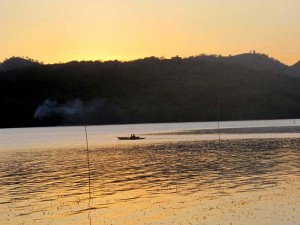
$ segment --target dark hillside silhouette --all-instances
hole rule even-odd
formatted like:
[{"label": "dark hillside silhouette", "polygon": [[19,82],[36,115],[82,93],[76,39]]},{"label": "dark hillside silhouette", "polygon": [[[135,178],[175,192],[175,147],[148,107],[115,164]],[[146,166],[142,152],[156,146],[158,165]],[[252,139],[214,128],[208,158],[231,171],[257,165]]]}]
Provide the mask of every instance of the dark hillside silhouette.
[{"label": "dark hillside silhouette", "polygon": [[297,63],[290,67],[289,74],[293,76],[300,77],[300,61],[297,62]]},{"label": "dark hillside silhouette", "polygon": [[[218,112],[220,108],[220,120],[300,118],[300,78],[292,77],[268,70],[257,70],[226,62],[210,62],[194,57],[184,59],[177,57],[170,59],[161,59],[153,57],[127,62],[114,61],[100,62],[96,61],[72,62],[63,64],[45,65],[36,64],[16,70],[0,73],[0,86],[1,112],[0,127],[42,126],[82,124],[84,114],[88,124],[108,124],[131,123],[202,121],[212,121],[218,119]],[[220,101],[218,108],[218,97]]]},{"label": "dark hillside silhouette", "polygon": [[33,65],[33,64],[37,64],[38,62],[34,60],[29,58],[16,57],[12,57],[8,59],[7,59],[2,63],[0,65],[0,71],[9,71],[22,68]]},{"label": "dark hillside silhouette", "polygon": [[244,66],[248,68],[260,70],[268,70],[279,73],[283,73],[286,72],[287,66],[279,61],[264,54],[250,53],[246,54],[242,54],[230,57],[229,57],[227,61],[231,63],[235,63]]},{"label": "dark hillside silhouette", "polygon": [[238,55],[225,57],[226,56],[206,55],[200,55],[196,57],[196,58],[200,60],[204,60],[214,62],[220,62],[240,65],[246,67],[250,69],[263,70],[269,70],[273,72],[280,73],[287,73],[289,69],[289,66],[288,66],[273,58],[272,58],[265,54],[257,53],[246,53],[242,54]]}]

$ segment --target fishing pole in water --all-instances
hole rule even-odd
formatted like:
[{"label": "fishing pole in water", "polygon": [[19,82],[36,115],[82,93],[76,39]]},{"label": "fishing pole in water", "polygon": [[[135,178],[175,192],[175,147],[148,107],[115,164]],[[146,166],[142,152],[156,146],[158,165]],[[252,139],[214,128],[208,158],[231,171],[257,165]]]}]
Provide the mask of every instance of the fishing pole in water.
[{"label": "fishing pole in water", "polygon": [[[90,210],[91,206],[91,175],[90,164],[89,147],[88,137],[87,126],[86,118],[84,112],[82,112],[82,118],[84,126],[85,137],[86,145],[86,153],[87,159],[88,177],[88,188],[89,198],[88,207]],[[91,212],[89,209],[88,214],[89,224],[91,225],[92,223]],[[80,95],[77,88],[76,90],[78,98],[80,99]]]},{"label": "fishing pole in water", "polygon": [[[86,113],[82,112],[82,119],[84,126],[85,137],[86,145],[87,162],[88,172],[88,185],[89,199],[91,199],[91,175],[90,164],[89,147],[88,137],[87,128],[87,124],[85,114]],[[80,99],[81,94],[80,96],[78,89],[79,88],[76,88],[77,95],[79,99]]]},{"label": "fishing pole in water", "polygon": [[[86,149],[87,166],[88,170],[88,187],[89,199],[91,199],[91,176],[90,163],[89,146],[88,137],[87,126],[87,122],[84,110],[81,109],[81,119],[83,124],[85,137]],[[73,96],[76,98],[77,97],[79,101],[80,100],[82,95],[79,92],[80,89],[76,83],[73,83],[73,86],[76,94],[75,94],[76,96]]]}]

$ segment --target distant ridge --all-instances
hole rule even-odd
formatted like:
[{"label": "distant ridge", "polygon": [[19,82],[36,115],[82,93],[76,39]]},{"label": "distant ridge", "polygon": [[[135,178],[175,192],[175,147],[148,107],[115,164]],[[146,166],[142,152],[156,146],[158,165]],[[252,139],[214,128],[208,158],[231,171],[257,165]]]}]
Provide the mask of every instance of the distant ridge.
[{"label": "distant ridge", "polygon": [[268,55],[260,53],[250,52],[252,53],[244,53],[232,56],[210,55],[202,54],[198,56],[194,57],[198,60],[213,62],[220,62],[229,64],[233,64],[240,65],[249,69],[262,70],[268,70],[272,72],[284,74],[297,77],[300,77],[300,61],[292,66],[289,66],[283,63],[278,60],[268,56]]},{"label": "distant ridge", "polygon": [[[293,65],[294,66],[289,66],[283,63],[278,60],[263,53],[257,53],[255,51],[248,53],[244,53],[236,55],[223,56],[221,55],[214,55],[216,54],[211,55],[203,54],[195,56],[187,57],[192,58],[201,61],[206,61],[210,62],[231,64],[238,65],[242,66],[248,69],[261,70],[267,70],[278,74],[278,73],[287,75],[295,77],[300,77],[300,61]],[[29,58],[17,57],[11,57],[3,62],[2,65],[0,62],[0,71],[9,71],[33,65],[34,64],[38,64],[39,62],[35,60]],[[156,57],[148,57],[148,58],[133,60],[134,61],[139,61],[160,60]],[[182,59],[179,57],[173,57],[172,59],[178,59]],[[115,62],[119,62],[116,59]]]},{"label": "distant ridge", "polygon": [[300,61],[297,62],[297,63],[290,67],[289,72],[290,75],[300,77]]},{"label": "distant ridge", "polygon": [[[82,123],[84,117],[88,124],[117,124],[142,123],[211,121],[269,119],[291,119],[300,118],[300,77],[290,76],[285,72],[280,74],[281,64],[275,60],[261,56],[245,54],[231,57],[213,56],[181,58],[177,56],[170,59],[151,57],[126,62],[116,61],[86,61],[47,65],[40,64],[0,73],[0,92],[1,108],[0,127],[56,126],[61,125],[78,125]],[[264,62],[260,65],[255,65],[257,57]],[[298,63],[292,67],[297,73]],[[280,68],[275,72],[269,71],[277,67]],[[203,59],[205,58],[215,62],[210,62]]]},{"label": "distant ridge", "polygon": [[3,71],[9,71],[22,68],[29,66],[31,66],[35,64],[38,64],[38,62],[32,59],[26,58],[27,59],[20,57],[12,57],[8,59],[7,59],[3,62],[0,65],[0,72]]},{"label": "distant ridge", "polygon": [[230,57],[229,56],[227,61],[233,63],[239,64],[252,69],[256,69],[261,70],[268,69],[275,72],[285,72],[285,71],[288,66],[273,58],[271,58],[264,54],[248,53],[245,54],[241,54],[234,56]]},{"label": "distant ridge", "polygon": [[250,69],[261,70],[267,70],[278,73],[287,73],[288,75],[290,67],[273,58],[272,58],[265,54],[257,53],[242,53],[244,54],[240,54],[232,56],[228,56],[206,55],[202,55],[195,57],[199,60],[202,60],[214,62],[220,62],[240,65]]}]

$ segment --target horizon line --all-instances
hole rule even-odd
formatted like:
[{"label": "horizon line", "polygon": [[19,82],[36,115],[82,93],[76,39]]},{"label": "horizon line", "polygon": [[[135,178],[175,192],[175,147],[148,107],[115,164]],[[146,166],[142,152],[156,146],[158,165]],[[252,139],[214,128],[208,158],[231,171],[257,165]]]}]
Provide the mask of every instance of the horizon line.
[{"label": "horizon line", "polygon": [[277,59],[265,53],[257,52],[254,50],[252,51],[235,54],[231,54],[225,55],[212,53],[212,54],[205,53],[195,54],[197,55],[184,56],[176,55],[168,57],[164,56],[153,56],[155,55],[141,57],[139,58],[123,59],[119,58],[114,58],[100,59],[102,58],[94,59],[73,59],[64,61],[50,62],[44,62],[43,60],[39,60],[32,58],[28,56],[15,56],[5,57],[0,63],[1,64],[7,60],[11,59],[12,58],[20,58],[33,61],[44,65],[64,64],[72,62],[91,62],[89,61],[96,62],[106,62],[113,61],[126,62],[130,62],[145,59],[154,57],[155,58],[163,60],[165,59],[168,60],[178,57],[182,59],[186,59],[194,57],[202,56],[223,57],[223,58],[241,55],[246,54],[250,54],[257,55],[266,56],[270,59],[277,61],[287,66],[292,66],[300,62],[300,59],[295,62],[291,64],[288,64]]}]

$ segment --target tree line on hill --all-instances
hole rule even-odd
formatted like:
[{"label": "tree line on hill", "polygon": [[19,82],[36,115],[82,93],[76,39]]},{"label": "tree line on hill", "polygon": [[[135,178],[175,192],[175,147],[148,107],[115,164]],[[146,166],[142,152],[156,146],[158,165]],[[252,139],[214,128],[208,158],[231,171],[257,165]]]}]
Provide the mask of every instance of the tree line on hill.
[{"label": "tree line on hill", "polygon": [[297,76],[290,76],[286,71],[263,68],[250,68],[249,66],[230,62],[226,59],[216,60],[209,60],[203,56],[198,57],[162,59],[151,57],[128,62],[112,61],[103,62],[95,61],[70,62],[62,64],[44,65],[35,62],[28,66],[0,72],[0,90],[1,108],[0,127],[46,126],[87,124],[114,124],[137,123],[172,122],[203,121],[300,118],[300,94],[299,90],[300,80]]}]

